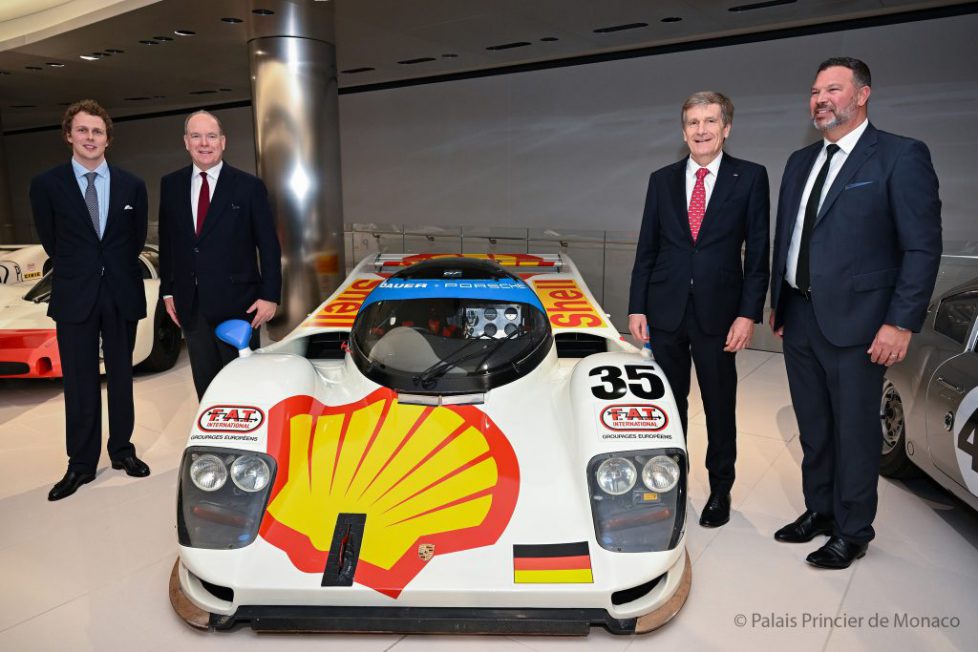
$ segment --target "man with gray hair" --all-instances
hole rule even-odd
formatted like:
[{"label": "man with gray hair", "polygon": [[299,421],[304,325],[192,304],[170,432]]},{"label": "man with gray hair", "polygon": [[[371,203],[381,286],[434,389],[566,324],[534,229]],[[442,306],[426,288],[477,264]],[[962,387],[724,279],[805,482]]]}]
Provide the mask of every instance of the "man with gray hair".
[{"label": "man with gray hair", "polygon": [[690,155],[651,174],[631,281],[629,304],[629,330],[637,343],[650,342],[655,358],[671,384],[683,429],[687,432],[691,358],[695,365],[706,417],[708,442],[706,465],[709,475],[710,495],[700,515],[701,527],[718,527],[728,522],[736,456],[736,424],[735,417],[737,374],[734,355],[749,344],[755,323],[762,320],[768,276],[769,220],[769,185],[765,167],[724,154],[723,145],[731,130],[734,108],[730,99],[717,92],[698,92],[687,98],[682,108],[682,134]]},{"label": "man with gray hair", "polygon": [[192,159],[192,164],[161,179],[159,218],[161,293],[170,318],[182,328],[187,344],[196,391],[200,399],[219,370],[238,355],[234,349],[216,338],[214,328],[224,320],[237,318],[249,321],[253,328],[252,347],[259,346],[259,327],[274,316],[281,292],[281,252],[265,185],[257,177],[232,167],[223,161],[226,138],[218,118],[207,111],[196,111],[185,120],[184,144]]}]

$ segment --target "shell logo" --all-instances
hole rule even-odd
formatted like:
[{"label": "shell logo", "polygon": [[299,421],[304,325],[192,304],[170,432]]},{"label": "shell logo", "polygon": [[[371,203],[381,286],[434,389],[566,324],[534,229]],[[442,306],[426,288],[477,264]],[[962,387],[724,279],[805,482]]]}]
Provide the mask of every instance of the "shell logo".
[{"label": "shell logo", "polygon": [[265,540],[284,551],[297,569],[307,573],[323,574],[338,514],[365,514],[365,523],[354,580],[394,599],[434,556],[495,544],[513,515],[519,489],[519,465],[510,442],[486,414],[472,406],[423,406],[399,404],[395,392],[383,388],[352,404],[328,407],[309,396],[294,396],[269,409],[268,452],[277,458],[279,466],[260,533]]}]

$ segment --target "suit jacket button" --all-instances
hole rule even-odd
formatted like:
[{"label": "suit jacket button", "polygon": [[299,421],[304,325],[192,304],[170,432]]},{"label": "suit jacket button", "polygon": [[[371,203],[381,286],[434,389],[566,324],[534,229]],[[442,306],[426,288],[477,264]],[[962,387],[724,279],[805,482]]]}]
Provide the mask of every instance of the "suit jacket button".
[{"label": "suit jacket button", "polygon": [[193,250],[194,253],[199,253],[199,248],[195,247]]}]

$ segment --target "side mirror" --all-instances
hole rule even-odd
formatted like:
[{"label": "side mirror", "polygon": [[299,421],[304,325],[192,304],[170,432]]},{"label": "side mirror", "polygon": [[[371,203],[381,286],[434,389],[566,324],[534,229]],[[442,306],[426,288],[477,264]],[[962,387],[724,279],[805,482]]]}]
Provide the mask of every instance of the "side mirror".
[{"label": "side mirror", "polygon": [[252,351],[249,346],[252,333],[252,329],[250,323],[243,320],[234,319],[225,321],[218,325],[215,330],[217,337],[222,341],[238,349],[239,357],[247,357],[251,355]]}]

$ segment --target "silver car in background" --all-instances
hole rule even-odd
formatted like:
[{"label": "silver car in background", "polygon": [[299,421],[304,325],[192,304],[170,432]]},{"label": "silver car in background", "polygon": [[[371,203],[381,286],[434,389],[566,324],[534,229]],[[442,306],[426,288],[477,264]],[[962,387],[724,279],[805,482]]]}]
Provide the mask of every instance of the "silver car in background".
[{"label": "silver car in background", "polygon": [[978,277],[940,293],[931,303],[921,332],[913,336],[906,359],[886,371],[880,410],[882,430],[882,476],[905,479],[921,470],[972,508],[978,510],[978,355],[976,348],[978,330]]}]

